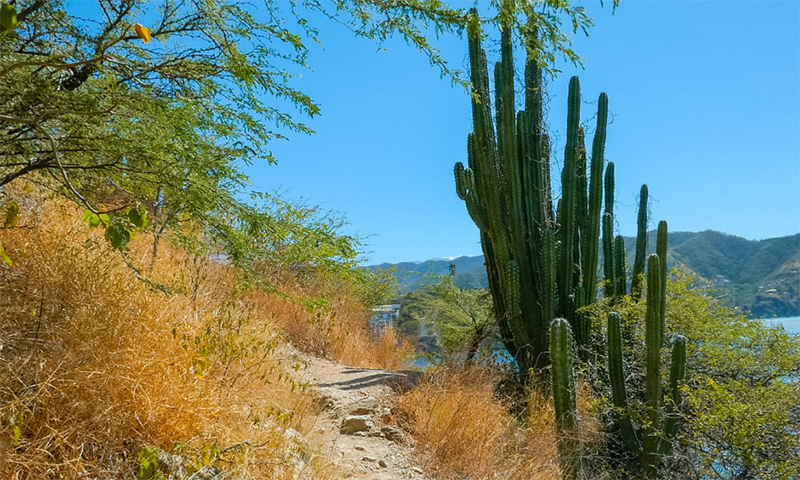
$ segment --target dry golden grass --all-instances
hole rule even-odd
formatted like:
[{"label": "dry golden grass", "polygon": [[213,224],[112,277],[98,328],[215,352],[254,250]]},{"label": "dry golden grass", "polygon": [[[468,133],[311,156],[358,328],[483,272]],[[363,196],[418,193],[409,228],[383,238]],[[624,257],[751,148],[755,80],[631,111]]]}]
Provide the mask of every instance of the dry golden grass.
[{"label": "dry golden grass", "polygon": [[[426,375],[425,381],[402,397],[398,404],[399,417],[411,434],[420,459],[438,479],[464,479],[555,480],[562,479],[558,463],[557,441],[552,400],[534,390],[529,393],[525,418],[515,418],[497,396],[494,390],[500,376],[487,368],[475,367],[462,370],[451,369]],[[599,423],[593,418],[587,388],[581,386],[579,392],[579,413],[582,417],[580,439],[586,445],[599,441],[601,432]]]},{"label": "dry golden grass", "polygon": [[[386,344],[373,344],[367,334],[365,317],[353,300],[343,297],[312,313],[292,301],[256,291],[238,289],[232,269],[214,261],[192,258],[162,240],[157,260],[143,272],[155,282],[183,289],[187,294],[164,295],[137,279],[118,252],[112,252],[99,229],[90,232],[73,205],[58,205],[30,195],[14,199],[23,207],[17,225],[28,227],[1,230],[0,242],[14,262],[13,268],[0,264],[0,479],[79,478],[118,478],[137,472],[139,452],[147,445],[175,451],[202,464],[211,458],[229,473],[245,471],[257,478],[291,478],[296,464],[286,430],[291,427],[305,433],[313,418],[311,402],[287,372],[300,367],[274,354],[283,337],[305,331],[311,345],[324,344],[324,355],[345,361],[396,366],[399,359]],[[136,265],[149,265],[153,239],[142,235],[132,242],[128,258]],[[327,478],[329,468],[315,459],[313,478]],[[320,293],[301,291],[307,297]],[[361,350],[357,357],[346,352]]]},{"label": "dry golden grass", "polygon": [[289,312],[273,315],[274,323],[279,326],[287,341],[297,349],[306,353],[356,367],[395,369],[403,368],[405,359],[412,351],[412,345],[398,338],[392,329],[378,339],[369,332],[369,319],[372,313],[354,300],[356,295],[348,286],[327,282],[323,279],[278,280],[278,289],[295,298],[325,298],[311,311],[301,303],[291,303],[279,297],[264,299],[276,307],[280,304]]}]

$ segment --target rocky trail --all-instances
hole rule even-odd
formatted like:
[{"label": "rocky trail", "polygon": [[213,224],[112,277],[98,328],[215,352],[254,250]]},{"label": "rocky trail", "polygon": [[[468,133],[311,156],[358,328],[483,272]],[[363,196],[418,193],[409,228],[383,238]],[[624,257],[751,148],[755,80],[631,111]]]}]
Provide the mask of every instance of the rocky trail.
[{"label": "rocky trail", "polygon": [[[321,413],[308,437],[316,445],[322,445],[322,452],[342,473],[343,477],[361,480],[387,480],[404,479],[427,480],[422,469],[412,463],[411,456],[413,449],[406,441],[405,435],[393,422],[393,413],[398,391],[413,386],[422,376],[422,372],[406,370],[385,370],[348,367],[324,360],[307,357],[303,362],[309,366],[298,374],[303,381],[307,382],[315,403],[320,407]],[[305,478],[302,473],[297,477]]]}]

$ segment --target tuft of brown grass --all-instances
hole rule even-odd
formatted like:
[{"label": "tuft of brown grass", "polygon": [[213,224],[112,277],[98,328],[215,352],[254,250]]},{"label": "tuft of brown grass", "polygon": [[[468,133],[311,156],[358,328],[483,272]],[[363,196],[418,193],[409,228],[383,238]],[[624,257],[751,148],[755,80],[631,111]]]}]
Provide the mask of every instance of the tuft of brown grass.
[{"label": "tuft of brown grass", "polygon": [[[398,415],[411,435],[421,461],[437,479],[462,479],[561,480],[552,398],[547,397],[537,388],[529,389],[524,418],[515,417],[508,409],[509,399],[498,398],[495,388],[500,378],[498,371],[483,367],[470,367],[459,370],[451,369],[427,374],[424,381],[400,398],[398,405]],[[579,392],[579,413],[582,419],[579,437],[586,446],[601,439],[601,426],[593,417],[588,389],[582,383]]]},{"label": "tuft of brown grass", "polygon": [[[304,330],[313,342],[323,342],[326,355],[345,360],[348,350],[365,349],[355,361],[397,365],[397,358],[384,343],[370,342],[364,316],[352,300],[343,295],[324,308],[310,311],[290,299],[239,288],[232,268],[208,258],[195,258],[162,240],[157,258],[152,259],[152,237],[140,234],[124,257],[110,249],[99,228],[91,232],[74,206],[33,198],[30,193],[15,199],[22,207],[16,228],[0,230],[0,241],[15,266],[0,265],[0,478],[14,480],[48,478],[121,478],[138,473],[139,455],[151,446],[179,454],[200,466],[213,462],[230,474],[258,478],[294,478],[298,465],[292,429],[306,433],[315,417],[310,400],[290,374],[301,366],[275,353],[284,338]],[[154,282],[181,289],[185,294],[164,294],[137,278],[125,261],[145,266],[141,272]],[[304,467],[314,479],[333,476],[320,456]],[[304,291],[305,298],[321,293]]]}]

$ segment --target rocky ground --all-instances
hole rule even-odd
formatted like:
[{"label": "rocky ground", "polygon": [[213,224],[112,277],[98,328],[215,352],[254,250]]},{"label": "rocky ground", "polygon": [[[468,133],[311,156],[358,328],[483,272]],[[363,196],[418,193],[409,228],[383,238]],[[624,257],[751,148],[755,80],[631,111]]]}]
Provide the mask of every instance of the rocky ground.
[{"label": "rocky ground", "polygon": [[423,470],[412,462],[413,449],[406,441],[405,435],[393,422],[393,410],[398,391],[411,386],[421,378],[421,372],[356,368],[344,366],[316,358],[302,358],[307,368],[298,372],[301,379],[309,384],[310,391],[322,412],[314,428],[307,436],[311,444],[323,446],[320,454],[328,457],[328,461],[341,470],[343,477],[361,480],[387,480],[404,479],[427,480]]}]

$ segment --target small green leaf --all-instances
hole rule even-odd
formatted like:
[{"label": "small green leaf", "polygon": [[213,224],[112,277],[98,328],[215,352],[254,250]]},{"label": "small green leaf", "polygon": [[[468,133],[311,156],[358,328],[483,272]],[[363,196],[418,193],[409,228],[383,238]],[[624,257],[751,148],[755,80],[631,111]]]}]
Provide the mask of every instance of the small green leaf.
[{"label": "small green leaf", "polygon": [[131,239],[131,233],[123,224],[115,224],[110,226],[106,230],[105,237],[107,241],[109,241],[114,249],[119,250],[125,250]]},{"label": "small green leaf", "polygon": [[7,3],[3,3],[0,7],[0,25],[3,29],[11,31],[15,29],[17,24],[17,14],[15,8],[11,5]]},{"label": "small green leaf", "polygon": [[147,211],[143,206],[136,209],[130,208],[127,211],[127,216],[129,221],[135,226],[141,228],[145,228],[148,222]]},{"label": "small green leaf", "polygon": [[15,426],[12,426],[12,435],[13,441],[15,445],[19,445],[21,437],[21,427],[17,425],[13,425]]},{"label": "small green leaf", "polygon": [[108,226],[110,223],[110,217],[106,214],[102,214],[98,215],[88,210],[86,210],[83,215],[83,218],[88,221],[88,225],[90,229],[94,229],[101,225]]},{"label": "small green leaf", "polygon": [[10,267],[13,267],[13,262],[6,254],[2,245],[0,245],[0,259]]}]

